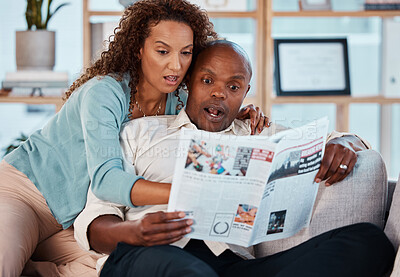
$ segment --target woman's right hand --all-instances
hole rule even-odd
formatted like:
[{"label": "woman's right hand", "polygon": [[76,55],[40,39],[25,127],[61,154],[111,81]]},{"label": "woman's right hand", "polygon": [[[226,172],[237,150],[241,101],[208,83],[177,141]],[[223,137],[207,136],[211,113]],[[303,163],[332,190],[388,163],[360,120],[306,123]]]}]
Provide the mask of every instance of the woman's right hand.
[{"label": "woman's right hand", "polygon": [[182,219],[185,217],[185,213],[181,212],[163,212],[159,212],[151,213],[144,215],[141,219],[132,221],[125,221],[124,224],[128,231],[128,235],[124,241],[129,244],[144,246],[149,246],[170,244],[183,238],[183,236],[191,232],[191,225],[193,224],[193,220],[189,219]]}]

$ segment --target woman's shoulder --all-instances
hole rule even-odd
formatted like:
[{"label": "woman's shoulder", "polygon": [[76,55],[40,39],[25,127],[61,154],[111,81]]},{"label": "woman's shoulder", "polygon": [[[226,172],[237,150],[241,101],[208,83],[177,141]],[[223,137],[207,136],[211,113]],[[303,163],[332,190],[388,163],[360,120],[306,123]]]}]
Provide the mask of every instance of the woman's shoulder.
[{"label": "woman's shoulder", "polygon": [[71,105],[76,105],[82,112],[89,112],[95,115],[104,117],[108,112],[113,113],[113,116],[117,116],[122,123],[125,119],[129,108],[129,101],[130,93],[126,91],[129,86],[124,84],[124,82],[117,80],[111,76],[96,76],[85,83],[76,93],[75,98],[71,99]]},{"label": "woman's shoulder", "polygon": [[88,80],[83,86],[88,90],[95,88],[107,87],[111,89],[115,89],[120,90],[121,88],[121,82],[116,79],[117,78],[110,75],[105,75],[103,76],[96,76]]},{"label": "woman's shoulder", "polygon": [[85,94],[85,98],[87,97],[92,98],[105,97],[103,98],[113,97],[117,96],[117,97],[126,100],[126,94],[129,93],[129,87],[127,83],[124,79],[118,81],[115,77],[108,75],[104,76],[96,76],[91,79],[84,84],[82,88],[82,93]]}]

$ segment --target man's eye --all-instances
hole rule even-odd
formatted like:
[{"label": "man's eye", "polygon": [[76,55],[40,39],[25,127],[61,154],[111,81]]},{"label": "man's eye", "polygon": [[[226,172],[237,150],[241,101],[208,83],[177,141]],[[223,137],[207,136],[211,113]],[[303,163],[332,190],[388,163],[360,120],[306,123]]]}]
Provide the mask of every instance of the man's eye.
[{"label": "man's eye", "polygon": [[204,82],[202,83],[209,84],[212,82],[210,79],[203,79],[202,81]]},{"label": "man's eye", "polygon": [[232,90],[237,91],[240,87],[235,85],[231,85],[228,87]]},{"label": "man's eye", "polygon": [[157,52],[161,54],[162,55],[164,55],[168,53],[166,50],[158,50]]}]

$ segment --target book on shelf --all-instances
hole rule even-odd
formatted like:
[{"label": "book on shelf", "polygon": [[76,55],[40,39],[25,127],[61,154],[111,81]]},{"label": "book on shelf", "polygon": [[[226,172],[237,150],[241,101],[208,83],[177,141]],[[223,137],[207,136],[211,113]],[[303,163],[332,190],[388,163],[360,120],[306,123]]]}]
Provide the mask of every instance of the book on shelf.
[{"label": "book on shelf", "polygon": [[400,10],[400,1],[398,0],[366,0],[366,1],[364,4],[364,9],[367,10]]}]

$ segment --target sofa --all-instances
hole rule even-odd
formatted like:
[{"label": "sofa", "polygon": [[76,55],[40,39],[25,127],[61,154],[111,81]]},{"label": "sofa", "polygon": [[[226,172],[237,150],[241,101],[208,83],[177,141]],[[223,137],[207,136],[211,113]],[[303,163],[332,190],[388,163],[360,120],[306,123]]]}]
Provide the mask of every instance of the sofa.
[{"label": "sofa", "polygon": [[[385,232],[397,250],[400,244],[400,184],[397,186],[399,189],[395,192],[395,182],[388,183],[385,164],[380,154],[374,150],[358,151],[358,159],[353,172],[342,181],[329,187],[325,186],[324,182],[320,183],[311,221],[309,226],[294,236],[284,239],[268,242],[264,242],[254,246],[253,250],[256,257],[270,255],[290,248],[326,231],[339,227],[355,223],[364,222],[370,222],[385,229]],[[392,273],[388,272],[387,276],[395,277],[400,275],[400,254],[397,254],[396,263]]]},{"label": "sofa", "polygon": [[[386,233],[397,250],[400,243],[400,180],[397,182],[388,182],[385,164],[380,154],[373,150],[358,151],[358,159],[354,169],[351,174],[342,181],[327,188],[324,182],[320,184],[316,200],[310,225],[302,230],[297,234],[289,238],[273,241],[260,243],[250,249],[256,257],[270,255],[290,248],[326,231],[343,226],[360,222],[370,222],[385,229]],[[400,277],[400,253],[398,253],[393,271],[388,273],[386,277]],[[395,190],[396,185],[398,189]]]}]

